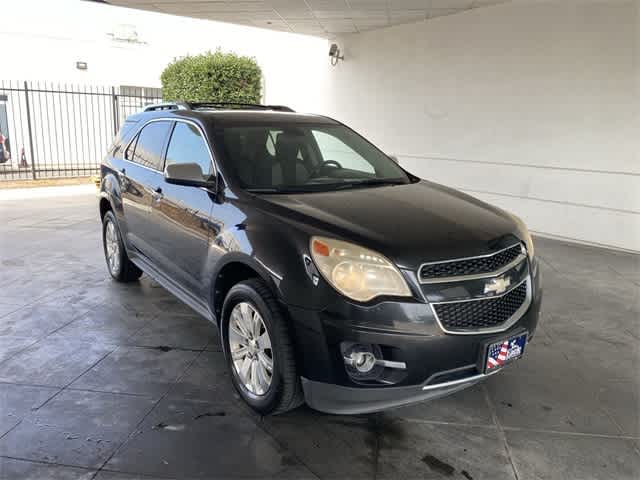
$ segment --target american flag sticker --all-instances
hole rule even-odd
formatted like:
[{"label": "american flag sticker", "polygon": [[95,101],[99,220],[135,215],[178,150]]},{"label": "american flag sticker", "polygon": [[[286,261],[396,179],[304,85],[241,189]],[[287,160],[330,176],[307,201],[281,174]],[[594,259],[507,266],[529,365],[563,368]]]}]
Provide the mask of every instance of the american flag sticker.
[{"label": "american flag sticker", "polygon": [[507,363],[522,356],[528,335],[525,333],[516,337],[500,342],[495,343],[489,346],[487,356],[487,360],[485,368],[486,372],[498,369]]}]

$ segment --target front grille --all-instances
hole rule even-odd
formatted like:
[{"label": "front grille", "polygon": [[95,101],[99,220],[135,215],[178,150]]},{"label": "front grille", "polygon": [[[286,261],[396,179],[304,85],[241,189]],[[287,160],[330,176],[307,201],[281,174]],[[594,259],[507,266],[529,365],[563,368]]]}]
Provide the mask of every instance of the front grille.
[{"label": "front grille", "polygon": [[445,330],[459,332],[497,327],[506,322],[514,315],[527,299],[527,281],[524,282],[506,294],[500,297],[491,298],[468,301],[434,304],[433,307],[438,318]]},{"label": "front grille", "polygon": [[489,256],[477,257],[465,259],[426,264],[421,267],[419,276],[421,281],[435,280],[444,278],[461,276],[490,273],[495,271],[507,265],[515,260],[522,251],[520,243]]}]

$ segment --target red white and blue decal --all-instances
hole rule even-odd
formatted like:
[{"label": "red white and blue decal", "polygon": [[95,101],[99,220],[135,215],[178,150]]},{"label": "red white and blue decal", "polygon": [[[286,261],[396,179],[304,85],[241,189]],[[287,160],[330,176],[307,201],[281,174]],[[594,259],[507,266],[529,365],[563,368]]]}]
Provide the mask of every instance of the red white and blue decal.
[{"label": "red white and blue decal", "polygon": [[527,339],[527,334],[524,333],[519,336],[490,345],[488,349],[487,360],[485,370],[488,372],[495,370],[505,365],[505,364],[522,356]]}]

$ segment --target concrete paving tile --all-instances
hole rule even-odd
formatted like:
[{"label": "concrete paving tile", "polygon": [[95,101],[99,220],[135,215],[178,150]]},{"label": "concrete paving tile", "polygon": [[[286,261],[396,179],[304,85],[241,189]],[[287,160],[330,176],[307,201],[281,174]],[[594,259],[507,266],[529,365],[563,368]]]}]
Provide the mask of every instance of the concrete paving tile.
[{"label": "concrete paving tile", "polygon": [[481,384],[469,388],[446,397],[393,410],[387,413],[392,417],[407,420],[459,423],[475,425],[494,425],[491,411],[486,402],[485,394]]},{"label": "concrete paving tile", "polygon": [[191,316],[198,315],[195,311],[188,306],[177,298],[172,296],[171,297],[163,298],[154,301],[154,304],[159,311],[167,314],[176,316],[179,315]]},{"label": "concrete paving tile", "polygon": [[20,422],[24,416],[30,414],[33,410],[38,408],[59,391],[57,388],[51,388],[17,385],[0,383],[0,437]]},{"label": "concrete paving tile", "polygon": [[175,398],[182,398],[197,399],[215,403],[228,402],[237,404],[241,401],[231,381],[223,352],[202,352],[182,376],[179,381],[172,386],[168,396]]},{"label": "concrete paving tile", "polygon": [[37,385],[63,387],[80,375],[110,352],[113,348],[87,343],[73,342],[66,339],[53,340],[44,339],[23,350],[0,365],[0,381]]},{"label": "concrete paving tile", "polygon": [[219,331],[216,330],[215,336],[214,337],[210,342],[210,343],[206,345],[205,349],[206,351],[217,352],[221,352],[222,350],[221,339],[220,341]]},{"label": "concrete paving tile", "polygon": [[109,458],[134,430],[136,426],[154,405],[153,401],[147,398],[124,395],[66,390],[58,395],[31,416],[25,419],[15,428],[0,440],[0,455],[88,468],[98,468]]},{"label": "concrete paving tile", "polygon": [[[541,372],[558,377],[574,377],[578,375],[581,367],[575,363],[570,361],[561,348],[556,347],[553,341],[545,333],[544,329],[537,333],[530,343],[526,345],[524,354],[522,358],[505,367],[496,377],[498,378],[504,375],[531,376],[540,376]],[[553,364],[553,370],[549,371],[549,364]]]},{"label": "concrete paving tile", "polygon": [[0,457],[0,478],[4,479],[21,480],[90,480],[95,476],[96,471],[81,468],[56,465]]},{"label": "concrete paving tile", "polygon": [[40,338],[49,334],[75,319],[86,313],[86,309],[66,309],[47,306],[32,305],[27,306],[7,315],[0,319],[0,336],[4,335],[19,336],[35,338]]},{"label": "concrete paving tile", "polygon": [[331,416],[316,412],[306,407],[302,407],[292,412],[272,417],[265,417],[262,421],[265,430],[275,438],[298,458],[316,475],[321,478],[373,478],[375,470],[375,454],[378,427],[373,416]]},{"label": "concrete paving tile", "polygon": [[147,282],[144,275],[139,281],[124,285],[113,282],[108,282],[103,285],[105,290],[109,292],[109,298],[106,303],[112,306],[116,306],[130,312],[154,315],[164,313],[155,306],[156,300],[171,295],[163,287],[154,287]]},{"label": "concrete paving tile", "polygon": [[160,477],[154,476],[150,476],[138,474],[132,474],[119,472],[115,472],[104,470],[100,470],[97,474],[92,480],[159,480],[176,480],[184,478],[182,477],[170,477],[164,476]]},{"label": "concrete paving tile", "polygon": [[602,408],[611,416],[624,434],[633,436],[640,437],[640,378],[634,382],[614,381],[605,383],[600,389],[597,394],[597,399]]},{"label": "concrete paving tile", "polygon": [[19,309],[21,305],[9,304],[0,304],[0,318],[1,318]]},{"label": "concrete paving tile", "polygon": [[[611,329],[619,328],[639,317],[639,310],[635,308],[633,303],[603,295],[601,291],[596,289],[588,289],[578,284],[569,289],[566,285],[557,289],[557,291],[545,296],[543,302],[543,309],[549,316],[550,326],[565,327],[570,326],[591,327],[594,332],[602,330],[603,322]],[[545,282],[546,291],[552,290]]]},{"label": "concrete paving tile", "polygon": [[485,385],[494,405],[499,422],[505,426],[534,429],[601,434],[620,434],[619,429],[600,406],[594,389],[576,376],[571,377],[550,375],[531,376],[503,375],[497,374],[486,380]]},{"label": "concrete paving tile", "polygon": [[18,383],[24,383],[32,385],[41,385],[57,387],[63,387],[81,374],[110,352],[112,348],[86,343],[72,342],[68,340],[54,340],[44,339],[23,350],[0,365],[0,381]]},{"label": "concrete paving tile", "polygon": [[579,367],[582,376],[597,385],[608,380],[621,380],[634,381],[638,378],[637,373],[640,369],[640,350],[637,346],[637,342],[629,335],[626,340],[621,340],[618,334],[608,336],[604,333],[597,335],[583,329],[570,329],[565,335],[557,337],[559,329],[550,329],[553,337],[554,345],[565,353],[571,363]]},{"label": "concrete paving tile", "polygon": [[[60,238],[50,246],[53,252],[41,257],[29,257],[29,267],[32,273],[41,272],[49,276],[56,276],[71,284],[87,283],[91,284],[108,279],[103,268],[103,262],[99,262],[100,257],[95,252],[102,253],[102,245],[98,243],[94,245],[89,245],[83,239],[80,243],[75,235],[68,238]],[[73,277],[68,275],[68,271],[74,271]],[[70,252],[69,244],[73,246]]]},{"label": "concrete paving tile", "polygon": [[250,419],[237,410],[226,406],[187,400],[176,400],[165,398],[144,421],[142,426],[105,466],[107,470],[140,474],[186,478],[225,478],[248,477],[311,478],[311,474],[297,459],[285,450]]},{"label": "concrete paving tile", "polygon": [[135,345],[140,346],[154,346],[163,345],[178,348],[201,350],[218,338],[216,326],[202,317],[197,315],[182,316],[182,315],[163,314],[155,317],[131,338],[130,342]]},{"label": "concrete paving tile", "polygon": [[68,285],[63,288],[41,298],[35,303],[39,305],[51,305],[60,308],[70,308],[89,310],[94,310],[110,299],[109,291],[103,287],[104,278],[95,278],[89,282],[85,274],[85,281],[78,285]]},{"label": "concrete paving tile", "polygon": [[640,472],[640,458],[631,441],[622,439],[523,431],[506,431],[505,433],[512,457],[520,480],[573,479],[606,480],[638,480]]},{"label": "concrete paving tile", "polygon": [[[30,302],[23,299],[19,299],[3,295],[0,290],[0,303],[9,311],[5,313],[10,313],[14,311],[18,308],[20,308],[28,304]],[[0,277],[0,281],[4,281],[1,275]]]},{"label": "concrete paving tile", "polygon": [[65,279],[60,275],[55,279],[52,275],[45,277],[34,276],[30,274],[19,277],[13,277],[5,281],[2,290],[0,297],[0,303],[32,303],[39,299],[60,289],[64,284]]},{"label": "concrete paving tile", "polygon": [[556,269],[566,273],[576,273],[590,271],[595,273],[600,272],[606,272],[609,268],[609,264],[630,263],[638,262],[637,255],[629,254],[612,250],[549,239],[543,239],[539,237],[534,240],[536,247],[536,255],[542,257],[554,266]]},{"label": "concrete paving tile", "polygon": [[97,343],[120,345],[126,345],[131,343],[131,338],[151,320],[152,316],[139,313],[129,312],[119,308],[113,308],[108,305],[102,305],[92,309],[82,317],[68,324],[50,336],[50,338],[66,338],[79,341]]},{"label": "concrete paving tile", "polygon": [[38,340],[36,338],[28,337],[6,336],[0,336],[0,364],[34,343]]},{"label": "concrete paving tile", "polygon": [[545,282],[545,291],[550,293],[545,295],[543,302],[543,311],[546,317],[543,326],[550,328],[562,328],[581,327],[586,328],[595,333],[603,330],[603,324],[612,332],[633,324],[633,320],[639,318],[640,312],[634,305],[627,300],[616,299],[605,295],[598,289],[590,290],[578,285],[571,288],[564,286],[553,291],[552,287]]},{"label": "concrete paving tile", "polygon": [[498,479],[511,480],[516,479],[503,443],[496,428],[425,424],[410,422],[395,422],[383,427],[378,442],[379,448],[377,473],[376,478],[383,479],[437,479],[446,478]]},{"label": "concrete paving tile", "polygon": [[165,393],[170,387],[185,371],[197,356],[198,352],[188,351],[130,347],[120,347],[114,351],[107,357],[88,371],[74,382],[69,388],[95,390],[108,392],[137,394],[158,397]]}]

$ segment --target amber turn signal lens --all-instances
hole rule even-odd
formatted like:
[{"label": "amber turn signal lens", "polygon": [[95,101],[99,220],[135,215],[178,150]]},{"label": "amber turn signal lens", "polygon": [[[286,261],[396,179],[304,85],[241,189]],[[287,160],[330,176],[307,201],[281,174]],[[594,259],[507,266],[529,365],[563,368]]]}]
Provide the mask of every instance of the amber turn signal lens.
[{"label": "amber turn signal lens", "polygon": [[330,251],[329,246],[322,242],[318,240],[314,240],[313,243],[313,252],[319,255],[324,256],[328,256],[330,255]]}]

